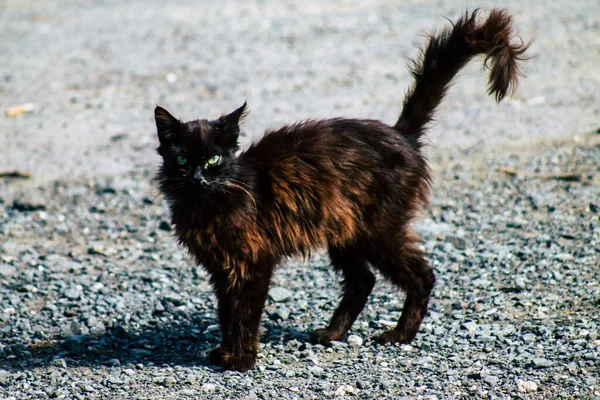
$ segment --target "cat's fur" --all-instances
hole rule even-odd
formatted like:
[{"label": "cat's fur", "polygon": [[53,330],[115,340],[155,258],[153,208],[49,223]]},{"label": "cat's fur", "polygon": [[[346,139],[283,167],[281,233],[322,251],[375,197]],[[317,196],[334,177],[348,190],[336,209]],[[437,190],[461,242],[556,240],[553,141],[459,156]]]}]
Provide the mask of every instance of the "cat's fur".
[{"label": "cat's fur", "polygon": [[299,254],[307,255],[312,249],[327,248],[332,264],[344,277],[344,295],[328,326],[312,333],[312,341],[326,345],[343,338],[363,308],[376,280],[369,267],[378,268],[383,275],[406,292],[403,311],[396,327],[383,333],[378,340],[383,343],[408,343],[414,338],[426,312],[435,277],[418,245],[420,239],[410,230],[409,223],[427,202],[430,177],[420,138],[457,72],[474,56],[485,55],[490,67],[489,91],[499,102],[516,84],[519,71],[517,65],[527,47],[524,43],[511,43],[511,17],[503,10],[494,9],[484,21],[478,20],[476,12],[466,14],[450,27],[431,37],[421,57],[411,68],[415,83],[405,96],[403,111],[393,127],[375,120],[341,119],[310,120],[265,133],[264,137],[236,156],[240,122],[244,114],[245,104],[232,113],[211,121],[203,119],[182,123],[161,107],[156,107],[155,116],[163,163],[158,174],[160,189],[168,201],[177,238],[208,271],[218,299],[218,314],[222,332],[222,345],[211,352],[210,361],[226,369],[247,370],[254,366],[258,348],[259,326],[273,270],[284,257]]}]

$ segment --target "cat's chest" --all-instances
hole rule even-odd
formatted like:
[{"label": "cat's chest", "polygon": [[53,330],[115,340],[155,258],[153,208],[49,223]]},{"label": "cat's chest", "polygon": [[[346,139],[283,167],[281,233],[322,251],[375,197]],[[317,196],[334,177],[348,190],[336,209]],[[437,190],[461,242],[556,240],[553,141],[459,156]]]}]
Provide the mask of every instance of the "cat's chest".
[{"label": "cat's chest", "polygon": [[189,220],[184,223],[176,224],[176,231],[180,241],[202,262],[209,258],[213,258],[225,260],[232,259],[242,259],[251,260],[256,259],[261,251],[265,246],[263,236],[257,228],[256,221],[252,218],[240,218],[240,216],[216,214],[202,219]]}]

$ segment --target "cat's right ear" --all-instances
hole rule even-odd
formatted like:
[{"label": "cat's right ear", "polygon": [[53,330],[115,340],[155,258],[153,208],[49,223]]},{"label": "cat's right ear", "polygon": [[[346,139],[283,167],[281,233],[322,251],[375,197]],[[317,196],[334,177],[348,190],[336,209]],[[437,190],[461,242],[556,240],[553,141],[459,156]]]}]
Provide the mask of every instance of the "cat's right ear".
[{"label": "cat's right ear", "polygon": [[154,112],[157,129],[157,134],[160,142],[163,143],[169,141],[172,137],[177,127],[181,126],[181,121],[172,116],[167,110],[157,105]]}]

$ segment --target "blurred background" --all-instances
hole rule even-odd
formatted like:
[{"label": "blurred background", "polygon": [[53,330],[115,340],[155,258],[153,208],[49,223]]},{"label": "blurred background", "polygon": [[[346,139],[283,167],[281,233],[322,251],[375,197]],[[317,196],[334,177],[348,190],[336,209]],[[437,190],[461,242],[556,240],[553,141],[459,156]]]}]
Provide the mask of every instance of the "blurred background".
[{"label": "blurred background", "polygon": [[517,30],[525,41],[535,38],[529,54],[536,56],[522,65],[525,76],[513,98],[498,106],[485,94],[487,74],[481,72],[481,63],[470,63],[444,103],[430,134],[432,159],[450,152],[525,138],[571,135],[597,129],[600,124],[600,4],[597,0],[567,1],[457,1],[405,0],[283,1],[279,0],[239,1],[66,1],[1,0],[0,6],[0,172],[17,170],[31,175],[34,184],[59,178],[113,174],[156,165],[153,107],[159,103],[181,119],[215,118],[248,100],[251,113],[245,125],[246,142],[261,136],[265,129],[312,117],[342,116],[376,118],[393,124],[399,113],[403,94],[411,82],[406,63],[426,41],[424,34],[448,24],[444,17],[455,21],[467,8],[505,6],[514,17]]}]

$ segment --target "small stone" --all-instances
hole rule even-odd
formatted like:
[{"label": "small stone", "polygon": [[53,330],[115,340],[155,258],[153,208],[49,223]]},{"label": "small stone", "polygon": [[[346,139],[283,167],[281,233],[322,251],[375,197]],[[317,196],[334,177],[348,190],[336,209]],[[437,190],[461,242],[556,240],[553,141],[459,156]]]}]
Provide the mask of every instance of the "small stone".
[{"label": "small stone", "polygon": [[422,365],[432,365],[434,362],[431,356],[425,356],[424,357],[420,357],[416,362],[417,364]]},{"label": "small stone", "polygon": [[348,394],[354,394],[358,392],[359,391],[355,388],[349,385],[343,385],[336,389],[335,394],[335,395],[340,397],[345,396]]},{"label": "small stone", "polygon": [[85,392],[92,393],[90,392],[95,392],[95,390],[91,385],[84,383],[80,383],[76,385]]},{"label": "small stone", "polygon": [[451,225],[446,223],[437,223],[430,219],[427,219],[422,221],[418,221],[415,226],[425,237],[430,239],[434,239],[438,237],[442,237],[451,233],[453,229]]},{"label": "small stone", "polygon": [[104,324],[102,323],[98,323],[96,324],[90,328],[90,333],[94,335],[99,335],[97,336],[104,335],[106,332],[106,328]]},{"label": "small stone", "polygon": [[488,375],[484,377],[483,380],[485,382],[491,386],[495,386],[498,384],[499,380],[499,378],[495,376],[491,375]]},{"label": "small stone", "polygon": [[64,296],[72,300],[76,300],[80,298],[81,294],[82,294],[83,288],[81,285],[74,285],[67,288],[64,293]]},{"label": "small stone", "polygon": [[517,381],[518,391],[522,393],[535,392],[538,390],[538,386],[535,382],[531,381],[525,381],[519,380]]},{"label": "small stone", "polygon": [[314,365],[308,368],[308,369],[313,375],[317,376],[321,376],[324,372],[324,370],[323,368],[316,365]]},{"label": "small stone", "polygon": [[119,359],[111,359],[106,362],[106,364],[107,366],[116,367],[121,365],[121,363]]},{"label": "small stone", "polygon": [[271,315],[272,319],[279,320],[285,320],[289,317],[290,313],[290,309],[284,305],[279,305]]},{"label": "small stone", "polygon": [[16,274],[17,270],[16,271],[16,267],[6,264],[0,264],[0,276],[3,276],[8,278],[11,277]]},{"label": "small stone", "polygon": [[269,292],[269,296],[273,302],[283,302],[290,299],[292,296],[292,292],[284,288],[278,287],[274,288],[272,288]]},{"label": "small stone", "polygon": [[81,335],[82,333],[81,326],[75,321],[71,321],[71,322],[64,325],[61,329],[61,335],[66,338],[76,335]]},{"label": "small stone", "polygon": [[86,325],[89,327],[91,327],[97,324],[98,322],[97,318],[95,316],[91,315],[87,318],[86,323]]},{"label": "small stone", "polygon": [[461,327],[471,333],[477,331],[478,327],[477,323],[476,323],[473,321],[469,321],[462,324]]},{"label": "small stone", "polygon": [[572,254],[566,253],[559,253],[555,255],[555,258],[561,261],[570,261],[574,259],[574,257]]},{"label": "small stone", "polygon": [[177,383],[177,381],[174,377],[170,376],[168,376],[163,379],[162,384],[165,386],[170,386],[176,383]]},{"label": "small stone", "polygon": [[64,223],[59,223],[54,226],[54,228],[57,232],[61,233],[65,233],[69,232],[69,229],[67,225],[63,222]]},{"label": "small stone", "polygon": [[462,250],[466,249],[467,245],[467,244],[466,240],[460,237],[452,235],[450,235],[446,237],[446,241],[450,243],[458,250]]},{"label": "small stone", "polygon": [[154,309],[155,313],[157,313],[159,314],[164,312],[165,310],[165,308],[161,301],[156,301],[155,304]]},{"label": "small stone", "polygon": [[523,335],[523,341],[526,343],[531,343],[535,342],[537,336],[531,333],[526,333],[528,334]]},{"label": "small stone", "polygon": [[510,335],[516,332],[516,331],[515,327],[511,325],[506,325],[508,326],[502,327],[494,331],[494,334],[499,337],[505,337]]},{"label": "small stone", "polygon": [[100,282],[95,282],[90,288],[91,291],[95,293],[97,293],[101,291],[104,287],[104,284]]},{"label": "small stone", "polygon": [[177,306],[184,304],[182,296],[178,293],[174,292],[171,292],[165,295],[165,300],[172,303]]},{"label": "small stone", "polygon": [[532,363],[534,367],[539,369],[551,367],[553,364],[552,362],[544,358],[538,357],[532,359]]},{"label": "small stone", "polygon": [[67,364],[65,360],[66,359],[60,358],[52,360],[51,360],[50,364],[54,366],[60,367],[63,368],[67,368]]},{"label": "small stone", "polygon": [[363,342],[363,339],[360,337],[356,335],[350,335],[347,339],[347,341],[348,345],[354,347],[358,347],[362,346]]},{"label": "small stone", "polygon": [[211,392],[215,390],[217,386],[215,383],[210,383],[210,382],[202,385],[201,388],[204,392]]}]

